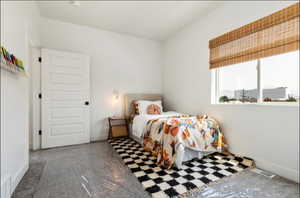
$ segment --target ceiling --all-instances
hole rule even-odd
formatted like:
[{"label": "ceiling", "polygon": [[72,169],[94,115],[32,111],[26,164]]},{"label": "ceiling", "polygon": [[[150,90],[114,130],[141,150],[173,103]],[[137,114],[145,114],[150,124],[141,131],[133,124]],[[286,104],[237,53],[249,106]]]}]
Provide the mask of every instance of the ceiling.
[{"label": "ceiling", "polygon": [[103,29],[121,33],[125,33],[140,37],[162,41],[186,25],[190,23],[198,17],[205,14],[223,3],[219,1],[80,1],[78,6],[71,4],[71,1],[37,1],[42,16],[48,18],[55,19],[61,21]]}]

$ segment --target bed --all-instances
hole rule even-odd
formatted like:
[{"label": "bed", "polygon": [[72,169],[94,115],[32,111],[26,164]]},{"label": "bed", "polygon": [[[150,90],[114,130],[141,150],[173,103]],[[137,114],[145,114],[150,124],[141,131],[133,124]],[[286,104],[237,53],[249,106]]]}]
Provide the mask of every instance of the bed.
[{"label": "bed", "polygon": [[145,128],[147,121],[161,117],[176,115],[179,115],[179,113],[171,111],[167,112],[162,112],[162,115],[135,115],[133,104],[133,101],[142,100],[154,101],[161,100],[163,105],[163,99],[161,95],[159,94],[126,94],[124,98],[125,104],[125,118],[130,121],[129,122],[129,133],[131,138],[143,145],[143,140],[145,129]]},{"label": "bed", "polygon": [[[171,111],[163,112],[159,115],[149,115],[145,114],[141,115],[135,115],[134,109],[133,102],[138,100],[157,101],[162,101],[162,105],[164,104],[162,96],[159,94],[126,94],[124,99],[125,103],[125,116],[129,121],[129,133],[131,138],[138,142],[142,145],[144,145],[144,140],[147,129],[147,125],[150,121],[162,119],[161,120],[165,118],[174,117],[182,116],[183,114],[177,112]],[[176,158],[174,159],[174,163],[177,168],[181,168],[184,162],[190,160],[194,158],[198,158],[200,159],[211,152],[203,152],[192,149],[187,147],[182,144],[178,144],[176,147]]]}]

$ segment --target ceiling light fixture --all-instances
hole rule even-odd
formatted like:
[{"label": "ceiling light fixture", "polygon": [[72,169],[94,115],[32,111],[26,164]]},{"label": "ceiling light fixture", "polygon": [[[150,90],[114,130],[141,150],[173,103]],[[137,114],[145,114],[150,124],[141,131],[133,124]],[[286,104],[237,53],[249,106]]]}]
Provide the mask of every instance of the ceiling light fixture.
[{"label": "ceiling light fixture", "polygon": [[74,6],[78,6],[76,7],[80,6],[80,1],[70,1],[70,4]]}]

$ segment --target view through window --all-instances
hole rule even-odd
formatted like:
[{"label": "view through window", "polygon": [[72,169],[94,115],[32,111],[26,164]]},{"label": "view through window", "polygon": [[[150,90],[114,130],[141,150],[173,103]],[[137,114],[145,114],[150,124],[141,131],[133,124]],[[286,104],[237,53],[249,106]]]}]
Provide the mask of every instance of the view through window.
[{"label": "view through window", "polygon": [[[260,65],[258,65],[258,60],[241,63],[216,69],[218,86],[217,95],[217,102],[222,103],[257,103],[258,101],[267,102],[299,102],[299,51],[292,52],[270,57],[264,58],[260,60]],[[260,94],[258,87],[262,89]]]},{"label": "view through window", "polygon": [[288,53],[266,58],[262,59],[261,60],[262,84],[263,90],[263,102],[294,102],[299,101],[299,51],[294,52]]}]

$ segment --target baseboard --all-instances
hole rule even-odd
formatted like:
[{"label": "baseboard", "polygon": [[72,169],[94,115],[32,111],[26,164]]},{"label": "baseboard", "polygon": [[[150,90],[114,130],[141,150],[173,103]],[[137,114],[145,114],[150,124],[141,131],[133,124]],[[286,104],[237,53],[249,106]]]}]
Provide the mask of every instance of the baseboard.
[{"label": "baseboard", "polygon": [[3,177],[3,180],[1,177],[1,198],[10,198],[11,192],[11,176],[9,175],[7,175]]},{"label": "baseboard", "polygon": [[107,136],[101,136],[97,137],[91,137],[91,142],[103,141],[107,140]]},{"label": "baseboard", "polygon": [[274,164],[274,163],[259,159],[255,159],[256,166],[261,169],[266,170],[280,176],[284,178],[286,178],[295,182],[299,183],[299,168],[298,170],[292,169],[278,165],[279,164]]},{"label": "baseboard", "polygon": [[12,195],[16,188],[19,183],[20,183],[21,179],[22,179],[29,168],[29,164],[25,164],[15,175],[12,179],[11,181],[10,196]]}]

